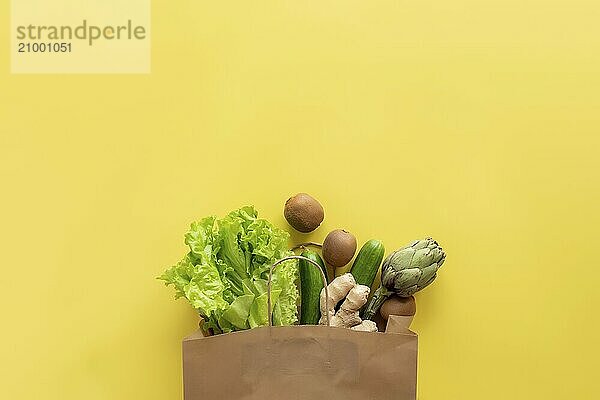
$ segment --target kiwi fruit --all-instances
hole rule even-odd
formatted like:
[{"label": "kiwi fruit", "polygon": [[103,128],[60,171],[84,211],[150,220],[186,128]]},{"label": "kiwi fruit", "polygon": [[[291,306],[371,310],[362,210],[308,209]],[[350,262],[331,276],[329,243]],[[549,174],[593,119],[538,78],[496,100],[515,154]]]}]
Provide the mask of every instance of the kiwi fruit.
[{"label": "kiwi fruit", "polygon": [[386,320],[388,320],[390,315],[409,316],[415,315],[416,311],[416,304],[415,300],[413,296],[407,297],[405,298],[394,295],[385,301],[381,307],[380,312],[381,316]]},{"label": "kiwi fruit", "polygon": [[313,197],[305,193],[298,193],[286,201],[284,208],[284,216],[290,225],[299,232],[306,233],[314,231],[322,222],[324,218],[324,210],[320,203]]},{"label": "kiwi fruit", "polygon": [[356,238],[351,233],[341,229],[337,229],[330,232],[326,237],[323,243],[322,253],[325,261],[330,265],[337,268],[347,264],[352,260],[357,248]]}]

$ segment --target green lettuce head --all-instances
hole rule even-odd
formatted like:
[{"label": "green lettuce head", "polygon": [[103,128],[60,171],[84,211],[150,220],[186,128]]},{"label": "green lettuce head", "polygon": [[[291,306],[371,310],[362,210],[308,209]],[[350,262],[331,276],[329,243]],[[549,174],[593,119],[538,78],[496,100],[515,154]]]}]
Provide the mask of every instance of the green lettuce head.
[{"label": "green lettuce head", "polygon": [[[180,262],[166,270],[159,278],[176,289],[176,298],[185,297],[205,320],[205,329],[212,328],[215,333],[227,332],[252,328],[268,324],[267,302],[267,283],[269,267],[276,261],[292,254],[287,248],[289,234],[263,219],[258,219],[258,212],[251,206],[247,206],[231,212],[223,218],[207,217],[191,224],[190,229],[185,235],[185,242],[190,250]],[[271,301],[273,305],[273,325],[293,325],[297,320],[297,305],[299,294],[296,284],[298,277],[297,263],[294,259],[283,263],[274,271],[271,292]]]}]

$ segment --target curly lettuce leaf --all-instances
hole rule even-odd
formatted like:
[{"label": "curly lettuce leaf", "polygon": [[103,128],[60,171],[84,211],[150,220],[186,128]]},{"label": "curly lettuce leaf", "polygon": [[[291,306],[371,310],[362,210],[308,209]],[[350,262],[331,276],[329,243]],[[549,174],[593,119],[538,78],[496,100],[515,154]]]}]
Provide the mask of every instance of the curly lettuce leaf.
[{"label": "curly lettuce leaf", "polygon": [[218,249],[214,249],[215,239],[214,225],[215,217],[211,216],[203,219],[197,222],[193,222],[190,226],[190,228],[185,235],[185,244],[188,245],[193,256],[197,258],[213,258],[214,254]]},{"label": "curly lettuce leaf", "polygon": [[255,297],[253,294],[247,294],[236,298],[230,305],[228,309],[222,314],[221,318],[228,322],[236,328],[241,329],[249,329],[248,317],[249,319],[251,305],[253,304]]},{"label": "curly lettuce leaf", "polygon": [[295,283],[299,277],[296,261],[286,261],[278,266],[273,277],[272,290],[281,290],[278,301],[275,303],[273,310],[273,325],[291,325],[298,321],[297,314],[297,305],[299,294],[297,287]]},{"label": "curly lettuce leaf", "polygon": [[[192,224],[185,236],[185,242],[189,247],[190,251],[182,261],[169,269],[159,278],[176,288],[176,297],[185,297],[190,303],[205,318],[207,327],[212,327],[217,332],[226,332],[268,325],[267,302],[267,281],[269,268],[276,261],[292,253],[287,249],[288,233],[274,226],[264,219],[258,219],[258,212],[251,206],[247,206],[231,212],[223,218],[208,217]],[[293,260],[278,266],[273,275],[271,298],[273,309],[273,321],[275,325],[291,325],[297,321],[297,304],[299,295],[296,283],[298,278],[297,263]]]},{"label": "curly lettuce leaf", "polygon": [[166,285],[174,285],[176,292],[176,298],[185,297],[190,303],[206,320],[209,324],[217,324],[217,316],[229,308],[229,303],[224,299],[225,286],[222,281],[218,270],[214,264],[205,262],[201,262],[197,264],[193,264],[193,256],[186,255],[180,262],[165,271],[159,278],[165,281]]}]

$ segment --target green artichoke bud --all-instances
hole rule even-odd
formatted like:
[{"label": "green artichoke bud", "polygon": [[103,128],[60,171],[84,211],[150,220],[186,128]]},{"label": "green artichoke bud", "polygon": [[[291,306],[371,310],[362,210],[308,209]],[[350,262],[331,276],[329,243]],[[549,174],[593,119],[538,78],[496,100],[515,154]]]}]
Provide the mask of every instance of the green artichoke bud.
[{"label": "green artichoke bud", "polygon": [[445,253],[435,240],[427,238],[422,240],[418,240],[394,252],[387,257],[382,264],[381,285],[375,292],[364,313],[364,319],[371,319],[390,295],[395,294],[401,297],[409,297],[421,290],[433,282],[437,275],[437,271],[442,265],[445,260]]}]

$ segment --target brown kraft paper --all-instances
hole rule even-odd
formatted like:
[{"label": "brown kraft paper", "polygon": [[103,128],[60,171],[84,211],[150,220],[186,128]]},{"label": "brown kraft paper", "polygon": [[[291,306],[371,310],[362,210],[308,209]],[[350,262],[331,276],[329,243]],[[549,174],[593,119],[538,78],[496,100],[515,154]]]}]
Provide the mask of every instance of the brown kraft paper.
[{"label": "brown kraft paper", "polygon": [[227,400],[276,399],[297,400],[321,398],[328,400],[392,400],[416,400],[417,362],[417,335],[407,329],[407,325],[391,316],[385,333],[358,332],[347,329],[322,326],[305,326],[265,327],[225,334],[205,337],[200,330],[183,340],[184,400],[223,399]]}]

